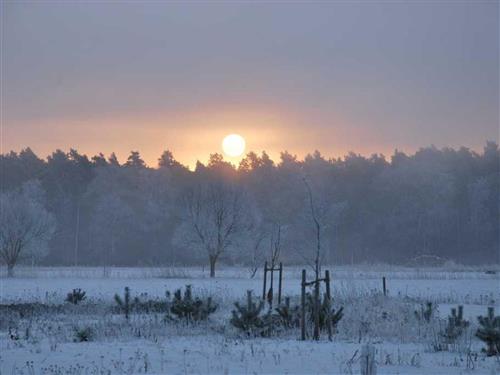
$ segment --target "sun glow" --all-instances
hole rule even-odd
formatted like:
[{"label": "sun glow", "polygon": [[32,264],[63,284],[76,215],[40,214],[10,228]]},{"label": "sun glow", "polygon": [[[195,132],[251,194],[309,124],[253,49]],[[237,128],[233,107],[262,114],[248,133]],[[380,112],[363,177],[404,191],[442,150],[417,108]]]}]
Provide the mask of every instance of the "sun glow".
[{"label": "sun glow", "polygon": [[246,142],[245,144],[245,139],[241,136],[237,134],[230,134],[225,137],[222,142],[222,148],[225,154],[231,157],[237,157],[242,155],[245,150]]}]

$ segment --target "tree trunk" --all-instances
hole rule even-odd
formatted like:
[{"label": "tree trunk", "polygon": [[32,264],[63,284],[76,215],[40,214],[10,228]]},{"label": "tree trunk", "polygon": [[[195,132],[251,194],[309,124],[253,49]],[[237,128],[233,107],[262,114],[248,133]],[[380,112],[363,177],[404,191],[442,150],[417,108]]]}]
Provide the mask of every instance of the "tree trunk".
[{"label": "tree trunk", "polygon": [[7,276],[10,277],[14,277],[14,265],[12,264],[8,264],[7,267]]},{"label": "tree trunk", "polygon": [[215,277],[215,266],[217,258],[215,256],[211,256],[209,257],[210,267],[210,277],[213,278]]}]

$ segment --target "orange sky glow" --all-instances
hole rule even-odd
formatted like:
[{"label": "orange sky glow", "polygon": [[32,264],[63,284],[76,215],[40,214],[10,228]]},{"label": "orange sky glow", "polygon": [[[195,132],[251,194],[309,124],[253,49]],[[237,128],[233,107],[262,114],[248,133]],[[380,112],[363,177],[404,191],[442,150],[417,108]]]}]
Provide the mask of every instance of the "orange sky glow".
[{"label": "orange sky glow", "polygon": [[[67,151],[69,145],[90,157],[101,152],[108,156],[111,152],[115,152],[120,162],[124,162],[131,150],[138,150],[149,167],[156,167],[158,158],[164,150],[171,150],[177,160],[192,169],[198,160],[205,164],[211,153],[223,153],[221,146],[222,138],[231,133],[241,134],[246,140],[245,154],[250,151],[260,153],[265,150],[273,160],[278,161],[280,152],[287,150],[301,158],[317,149],[327,158],[343,156],[352,149],[341,146],[343,142],[352,145],[355,140],[362,141],[362,137],[356,136],[355,131],[337,136],[335,129],[335,123],[343,120],[332,120],[332,126],[316,132],[301,124],[300,120],[288,114],[263,110],[246,111],[242,110],[228,110],[214,111],[207,110],[191,113],[176,113],[106,118],[58,119],[30,124],[31,134],[24,134],[16,129],[15,125],[3,126],[3,152],[13,150],[17,151],[29,145],[40,157],[44,158],[58,148]],[[392,153],[390,148],[377,147],[372,143],[370,148],[363,148],[360,141],[358,147],[352,150],[369,155],[374,152]],[[231,157],[224,155],[225,160],[237,165],[243,157]],[[26,143],[26,139],[33,139],[32,144]],[[318,147],[310,147],[311,143]]]}]

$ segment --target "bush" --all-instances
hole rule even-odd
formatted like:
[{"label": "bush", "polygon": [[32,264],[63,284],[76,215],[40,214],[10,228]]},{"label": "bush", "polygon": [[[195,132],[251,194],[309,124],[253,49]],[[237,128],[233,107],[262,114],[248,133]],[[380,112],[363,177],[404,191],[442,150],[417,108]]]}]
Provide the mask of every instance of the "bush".
[{"label": "bush", "polygon": [[483,341],[487,346],[486,350],[482,349],[487,353],[488,356],[500,355],[500,316],[494,316],[494,307],[489,307],[487,317],[479,316],[478,320],[481,327],[477,329],[476,335],[479,339]]},{"label": "bush", "polygon": [[425,305],[421,305],[419,312],[417,309],[415,312],[416,319],[422,322],[430,323],[434,315],[435,311],[435,309],[432,303],[433,302],[427,302]]},{"label": "bush", "polygon": [[[330,309],[330,304],[325,296],[321,302],[320,300],[319,320],[319,324],[321,332],[322,331],[327,328],[327,322],[330,317],[331,326],[335,332],[338,322],[343,318],[343,306],[337,311],[333,308]],[[314,323],[314,313],[315,307],[313,295],[308,293],[306,301],[306,309],[308,313],[310,322]]]},{"label": "bush", "polygon": [[126,321],[127,319],[128,321],[131,310],[133,302],[131,302],[130,297],[130,289],[129,287],[125,287],[124,292],[124,296],[123,300],[118,294],[115,294],[114,299],[119,308],[125,315]]},{"label": "bush", "polygon": [[266,313],[262,313],[264,302],[260,300],[258,303],[254,303],[252,299],[252,292],[247,290],[247,301],[246,306],[241,306],[238,301],[234,304],[236,309],[232,311],[232,316],[230,323],[235,327],[249,336],[260,336],[267,337],[271,335],[273,331],[275,322],[270,310]]},{"label": "bush", "polygon": [[285,303],[277,307],[275,310],[279,319],[280,324],[285,328],[295,328],[300,326],[300,321],[301,315],[300,306],[296,305],[292,307],[290,305],[290,297],[285,297]]},{"label": "bush", "polygon": [[448,318],[447,325],[441,335],[444,338],[445,344],[452,344],[464,333],[465,329],[469,326],[469,322],[463,319],[463,306],[458,306],[458,314],[456,308],[451,308],[451,314]]},{"label": "bush", "polygon": [[74,289],[70,292],[67,294],[66,301],[67,302],[77,305],[80,301],[81,302],[86,299],[86,292],[81,290],[79,287],[78,289]]},{"label": "bush", "polygon": [[92,341],[94,334],[93,335],[93,330],[89,327],[85,327],[81,328],[75,328],[74,337],[75,335],[74,341],[77,342],[85,342]]},{"label": "bush", "polygon": [[202,299],[198,297],[194,298],[193,299],[191,285],[187,285],[183,295],[181,289],[179,289],[174,293],[174,297],[170,307],[170,311],[177,319],[184,320],[188,323],[195,321],[200,321],[207,320],[209,316],[217,310],[218,306],[212,302],[212,298]]}]

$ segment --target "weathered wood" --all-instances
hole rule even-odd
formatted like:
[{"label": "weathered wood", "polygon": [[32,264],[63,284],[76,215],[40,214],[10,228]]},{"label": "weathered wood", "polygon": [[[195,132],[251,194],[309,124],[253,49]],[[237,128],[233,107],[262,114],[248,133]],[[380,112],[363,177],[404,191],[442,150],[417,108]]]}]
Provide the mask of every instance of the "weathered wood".
[{"label": "weathered wood", "polygon": [[315,340],[319,340],[320,336],[319,309],[320,311],[320,283],[319,279],[316,279],[316,282],[314,286],[314,324],[313,339]]},{"label": "weathered wood", "polygon": [[306,326],[305,328],[306,320],[306,306],[305,308],[306,301],[305,297],[306,279],[306,271],[304,268],[302,271],[301,293],[301,340],[306,340]]},{"label": "weathered wood", "polygon": [[262,298],[265,302],[266,298],[266,289],[267,267],[267,262],[266,260],[264,267],[264,274],[263,287],[263,291]]},{"label": "weathered wood", "polygon": [[270,289],[268,295],[268,302],[270,306],[271,307],[272,307],[273,299],[274,287],[273,289],[274,277],[274,263],[270,269]]},{"label": "weathered wood", "polygon": [[278,289],[278,304],[281,304],[282,288],[282,278],[283,266],[282,262],[280,262],[279,271],[279,282]]},{"label": "weathered wood", "polygon": [[361,375],[376,375],[377,370],[376,366],[375,357],[375,348],[372,344],[367,344],[362,346],[361,350],[360,361],[360,369]]},{"label": "weathered wood", "polygon": [[329,341],[332,341],[332,335],[331,314],[331,310],[332,306],[331,301],[330,277],[330,275],[329,270],[325,270],[325,275],[326,293],[326,297],[328,310],[327,319],[326,324],[327,322],[328,337]]}]

